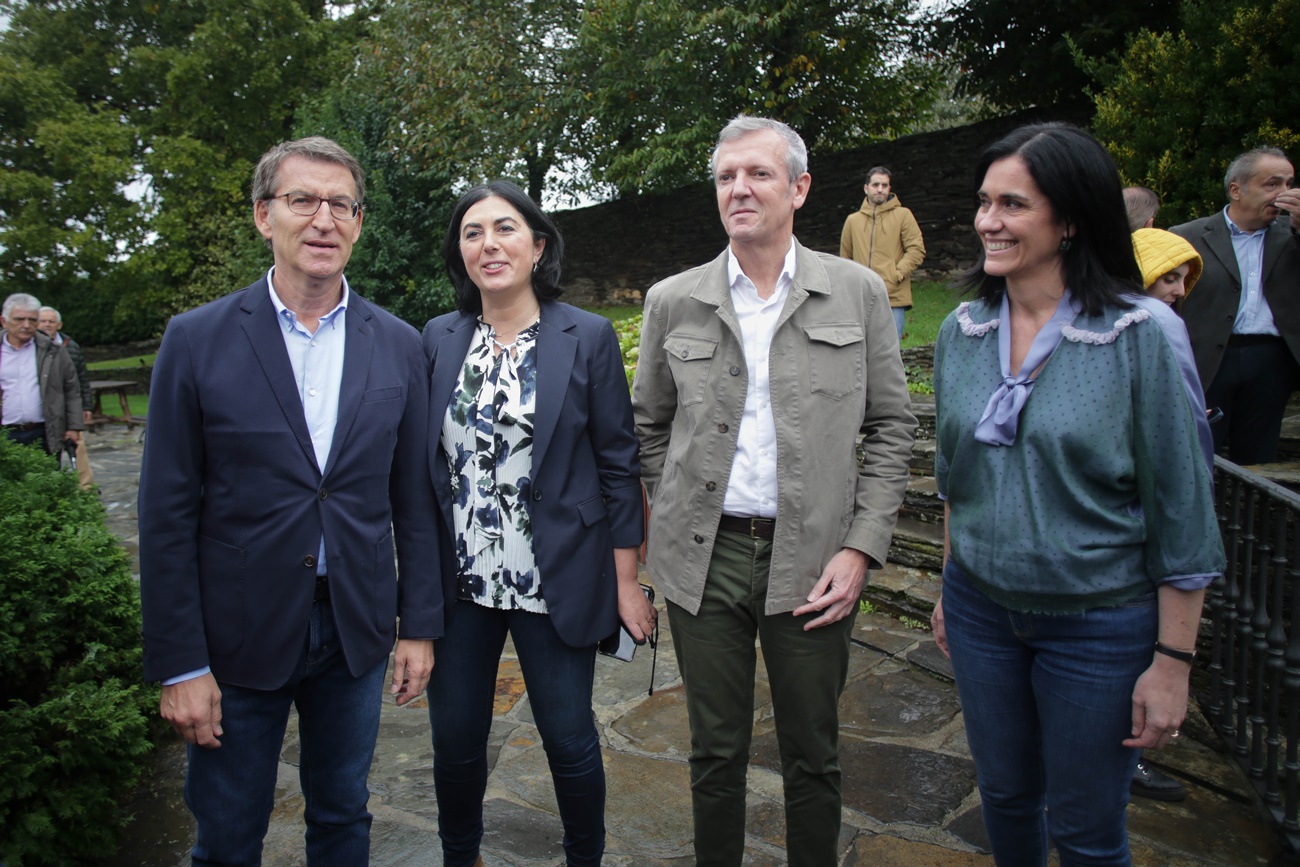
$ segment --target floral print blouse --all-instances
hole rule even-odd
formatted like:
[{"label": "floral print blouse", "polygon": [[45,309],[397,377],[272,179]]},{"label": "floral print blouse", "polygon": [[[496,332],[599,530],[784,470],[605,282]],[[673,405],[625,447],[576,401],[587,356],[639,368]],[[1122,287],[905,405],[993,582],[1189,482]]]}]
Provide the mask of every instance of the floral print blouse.
[{"label": "floral print blouse", "polygon": [[479,321],[443,423],[441,437],[450,470],[459,582],[458,598],[496,609],[518,609],[538,613],[547,612],[532,546],[532,524],[526,505],[530,482],[536,388],[536,344],[539,322],[521,331],[513,344],[503,347],[494,358],[495,332],[491,325]]}]

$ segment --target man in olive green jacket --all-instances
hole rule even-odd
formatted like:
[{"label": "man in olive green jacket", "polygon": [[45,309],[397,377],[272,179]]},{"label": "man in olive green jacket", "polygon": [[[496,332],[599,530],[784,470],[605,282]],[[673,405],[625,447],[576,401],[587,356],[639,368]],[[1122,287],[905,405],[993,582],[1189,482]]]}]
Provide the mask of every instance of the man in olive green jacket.
[{"label": "man in olive green jacket", "polygon": [[720,213],[731,243],[717,260],[660,282],[647,295],[633,401],[643,476],[651,500],[647,569],[665,596],[693,734],[690,761],[697,865],[740,865],[744,855],[745,781],[753,719],[756,635],[761,642],[770,683],[785,780],[788,863],[797,867],[830,867],[836,863],[841,809],[837,703],[847,676],[849,637],[868,568],[883,565],[905,489],[915,425],[885,288],[879,277],[856,263],[806,249],[793,238],[793,220],[810,187],[805,146],[793,129],[776,121],[741,116],[724,128],[711,161]]},{"label": "man in olive green jacket", "polygon": [[912,212],[902,206],[899,200],[891,191],[891,172],[882,165],[869,169],[864,187],[865,197],[859,210],[847,218],[841,234],[840,256],[853,259],[876,272],[885,281],[899,339],[903,336],[905,311],[912,306],[911,275],[925,259],[926,252],[920,228]]}]

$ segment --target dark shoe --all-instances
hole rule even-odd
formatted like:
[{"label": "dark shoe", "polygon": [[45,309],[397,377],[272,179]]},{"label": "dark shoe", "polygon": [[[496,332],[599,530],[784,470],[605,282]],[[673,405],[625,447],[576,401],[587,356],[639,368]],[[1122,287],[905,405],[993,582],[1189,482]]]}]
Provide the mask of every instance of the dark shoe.
[{"label": "dark shoe", "polygon": [[1182,783],[1154,768],[1144,760],[1140,760],[1134,773],[1129,790],[1133,795],[1161,801],[1174,802],[1184,800],[1188,792]]}]

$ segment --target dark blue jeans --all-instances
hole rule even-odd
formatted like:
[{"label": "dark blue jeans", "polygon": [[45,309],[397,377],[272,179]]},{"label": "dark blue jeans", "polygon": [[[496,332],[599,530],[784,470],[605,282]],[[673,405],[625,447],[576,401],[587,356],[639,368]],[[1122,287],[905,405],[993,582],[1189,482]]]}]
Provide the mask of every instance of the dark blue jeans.
[{"label": "dark blue jeans", "polygon": [[492,609],[461,600],[447,610],[444,636],[435,642],[435,664],[428,688],[434,748],[434,771],[440,835],[446,867],[472,865],[478,856],[483,833],[483,801],[488,777],[487,746],[496,691],[497,668],[507,634],[512,637],[524,677],[529,703],[547,756],[564,831],[563,843],[568,866],[600,865],[605,845],[604,816],[606,789],[600,746],[591,705],[596,647],[574,648],[562,642],[548,615]]},{"label": "dark blue jeans", "polygon": [[1039,867],[1046,864],[1049,835],[1059,851],[1061,866],[1130,864],[1125,818],[1130,782],[1141,752],[1121,745],[1131,732],[1131,699],[1136,680],[1151,664],[1158,616],[1153,592],[1120,607],[1095,609],[1065,616],[1014,612],[992,602],[950,561],[944,575],[942,602],[948,640],[970,749],[976,764],[986,829],[998,867]]},{"label": "dark blue jeans", "polygon": [[223,736],[217,750],[189,745],[185,798],[199,825],[192,856],[194,865],[258,865],[274,799],[280,754],[291,705],[298,709],[300,745],[299,772],[305,807],[307,863],[313,867],[353,867],[368,864],[371,815],[366,808],[369,795],[367,780],[378,732],[386,659],[358,679],[349,673],[337,635],[329,600],[314,603],[302,657],[289,681],[278,690],[262,691],[221,683]]}]

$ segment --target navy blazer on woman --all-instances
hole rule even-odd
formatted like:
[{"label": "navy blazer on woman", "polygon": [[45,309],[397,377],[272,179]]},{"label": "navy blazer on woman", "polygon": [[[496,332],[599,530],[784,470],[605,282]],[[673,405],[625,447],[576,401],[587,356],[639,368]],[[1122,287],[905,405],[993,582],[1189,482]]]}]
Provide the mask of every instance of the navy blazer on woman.
[{"label": "navy blazer on woman", "polygon": [[285,684],[302,654],[313,600],[320,540],[325,537],[332,606],[349,670],[356,676],[374,667],[392,651],[397,616],[402,638],[435,639],[442,634],[441,588],[436,573],[435,502],[427,481],[427,390],[418,333],[410,326],[350,292],[345,322],[347,328],[337,421],[326,467],[319,467],[266,277],[252,285],[170,320],[155,364],[139,499],[140,549],[146,680],[165,679],[210,666],[218,682],[271,690]]},{"label": "navy blazer on woman", "polygon": [[[593,645],[618,629],[617,586],[613,549],[640,546],[644,530],[638,454],[628,387],[616,335],[609,320],[562,303],[543,301],[536,347],[537,376],[530,486],[522,495],[533,525],[533,547],[547,609],[563,642],[574,647]],[[443,591],[447,606],[455,605],[458,583],[455,555],[450,470],[441,439],[443,421],[465,361],[478,316],[454,312],[431,320],[423,331],[423,343],[430,373],[429,465],[441,511]]]}]

